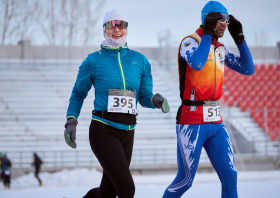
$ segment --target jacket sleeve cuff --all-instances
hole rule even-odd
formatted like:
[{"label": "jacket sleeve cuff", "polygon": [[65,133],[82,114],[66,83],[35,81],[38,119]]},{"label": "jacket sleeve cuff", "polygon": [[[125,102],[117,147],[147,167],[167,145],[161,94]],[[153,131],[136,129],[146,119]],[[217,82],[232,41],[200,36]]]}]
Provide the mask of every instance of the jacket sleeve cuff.
[{"label": "jacket sleeve cuff", "polygon": [[73,119],[77,119],[73,116],[68,116],[67,119],[67,121]]}]

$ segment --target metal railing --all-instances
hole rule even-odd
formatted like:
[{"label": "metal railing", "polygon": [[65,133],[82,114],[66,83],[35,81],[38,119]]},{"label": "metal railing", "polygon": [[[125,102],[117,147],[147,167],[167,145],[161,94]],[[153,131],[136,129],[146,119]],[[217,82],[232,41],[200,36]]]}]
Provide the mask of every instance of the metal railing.
[{"label": "metal railing", "polygon": [[[42,159],[43,163],[42,167],[49,170],[59,170],[65,168],[88,167],[99,167],[100,165],[94,154],[93,154],[91,150],[75,150],[71,151],[39,151],[35,153]],[[176,149],[138,149],[133,151],[133,154],[131,163],[131,167],[140,167],[145,168],[153,166],[155,168],[161,166],[172,165],[176,165]],[[29,170],[32,168],[33,158],[33,152],[29,151],[21,151],[17,152],[13,151],[3,151],[7,152],[8,156],[12,163],[12,167],[23,170]]]}]

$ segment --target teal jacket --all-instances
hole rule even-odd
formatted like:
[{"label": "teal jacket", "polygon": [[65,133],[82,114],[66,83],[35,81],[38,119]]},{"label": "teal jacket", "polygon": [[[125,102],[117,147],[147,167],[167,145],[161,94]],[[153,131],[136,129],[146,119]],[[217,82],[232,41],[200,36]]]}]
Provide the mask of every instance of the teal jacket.
[{"label": "teal jacket", "polygon": [[[74,85],[69,103],[67,114],[67,118],[72,117],[76,119],[78,118],[83,102],[92,86],[94,86],[95,90],[94,110],[98,111],[103,110],[107,111],[108,97],[108,89],[117,89],[130,90],[136,92],[136,103],[140,103],[143,107],[152,108],[157,108],[153,105],[151,100],[153,96],[152,89],[153,91],[153,86],[151,70],[151,66],[145,56],[133,50],[129,50],[127,46],[118,48],[108,48],[101,45],[101,50],[100,50],[88,55],[79,68],[79,70],[75,85]],[[127,130],[133,129],[136,125],[127,125],[110,121],[94,115],[92,119],[102,122],[118,129]]]}]

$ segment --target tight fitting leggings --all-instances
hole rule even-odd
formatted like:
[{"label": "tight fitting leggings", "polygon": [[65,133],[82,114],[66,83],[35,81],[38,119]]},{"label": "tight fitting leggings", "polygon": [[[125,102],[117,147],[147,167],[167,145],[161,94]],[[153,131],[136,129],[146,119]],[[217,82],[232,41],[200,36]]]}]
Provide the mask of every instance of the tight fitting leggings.
[{"label": "tight fitting leggings", "polygon": [[202,147],[204,147],[211,162],[220,179],[222,187],[222,198],[237,198],[237,173],[235,167],[232,145],[226,129],[223,123],[208,123],[204,124],[184,125],[177,124],[176,128],[177,134],[177,156],[178,172],[176,177],[172,183],[167,188],[164,193],[163,198],[180,198],[192,185],[193,179],[194,179],[199,162],[200,155]]},{"label": "tight fitting leggings", "polygon": [[130,130],[126,131],[117,129],[110,126],[97,121],[92,120],[89,131],[89,138],[91,147],[93,152],[97,158],[101,165],[103,169],[103,175],[101,183],[99,187],[91,189],[83,198],[116,198],[118,195],[118,198],[133,198],[135,193],[135,187],[133,179],[129,169],[129,165],[130,165],[133,147],[134,134],[134,130]]}]

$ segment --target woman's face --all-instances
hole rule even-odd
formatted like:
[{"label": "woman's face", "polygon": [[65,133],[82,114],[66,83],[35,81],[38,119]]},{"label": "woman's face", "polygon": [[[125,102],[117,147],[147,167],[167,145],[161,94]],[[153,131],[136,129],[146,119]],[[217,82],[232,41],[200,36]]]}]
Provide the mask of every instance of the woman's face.
[{"label": "woman's face", "polygon": [[105,29],[105,34],[109,37],[115,39],[119,39],[126,35],[127,33],[127,28],[125,29],[119,30],[118,26],[116,26],[114,30],[111,30]]}]

